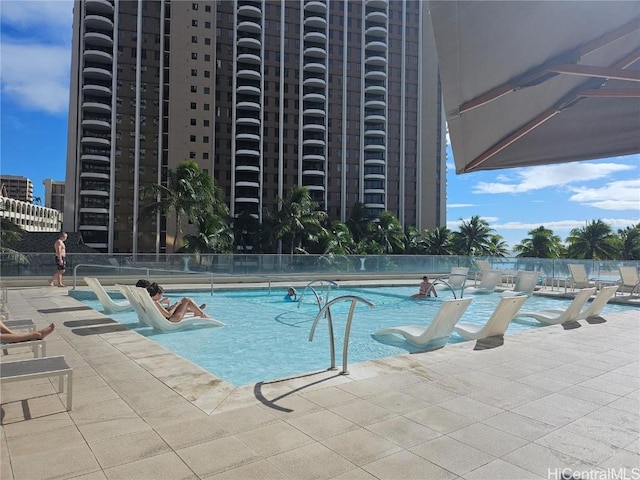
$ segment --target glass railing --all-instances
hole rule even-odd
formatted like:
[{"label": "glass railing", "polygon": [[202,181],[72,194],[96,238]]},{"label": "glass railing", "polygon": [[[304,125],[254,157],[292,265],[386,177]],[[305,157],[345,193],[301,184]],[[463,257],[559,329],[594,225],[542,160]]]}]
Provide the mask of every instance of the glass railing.
[{"label": "glass railing", "polygon": [[[73,272],[76,265],[83,265],[77,272],[78,276],[96,275],[105,276],[136,275],[136,267],[142,272],[158,270],[165,277],[169,271],[178,274],[185,271],[209,273],[222,276],[260,275],[265,276],[293,276],[319,273],[344,277],[348,274],[398,276],[416,275],[417,279],[424,275],[441,275],[449,273],[452,267],[468,267],[470,279],[479,271],[473,257],[458,256],[410,255],[293,255],[261,254],[114,254],[71,253],[67,255],[67,274]],[[640,261],[604,261],[565,259],[507,258],[492,257],[488,259],[492,269],[504,270],[506,274],[514,274],[518,270],[538,271],[548,284],[553,280],[563,281],[570,277],[567,265],[580,263],[585,266],[589,278],[604,282],[619,280],[618,266],[631,266],[640,267]],[[55,267],[53,254],[31,253],[14,254],[2,253],[0,257],[0,276],[5,277],[51,276]],[[86,265],[98,265],[95,269]]]}]

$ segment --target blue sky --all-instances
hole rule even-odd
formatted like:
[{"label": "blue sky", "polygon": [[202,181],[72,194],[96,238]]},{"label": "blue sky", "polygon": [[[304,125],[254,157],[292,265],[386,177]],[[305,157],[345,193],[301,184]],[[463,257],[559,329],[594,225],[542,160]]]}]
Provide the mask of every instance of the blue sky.
[{"label": "blue sky", "polygon": [[[35,195],[44,198],[43,179],[65,180],[66,159],[68,96],[71,49],[72,0],[2,0],[0,6],[0,121],[0,173],[27,176],[34,182]],[[554,165],[456,175],[451,151],[449,149],[447,164],[447,216],[449,228],[456,230],[460,219],[468,219],[475,214],[481,216],[512,246],[527,237],[527,232],[542,225],[552,230],[564,240],[572,228],[584,226],[587,221],[601,219],[617,230],[640,222],[640,155]]]}]

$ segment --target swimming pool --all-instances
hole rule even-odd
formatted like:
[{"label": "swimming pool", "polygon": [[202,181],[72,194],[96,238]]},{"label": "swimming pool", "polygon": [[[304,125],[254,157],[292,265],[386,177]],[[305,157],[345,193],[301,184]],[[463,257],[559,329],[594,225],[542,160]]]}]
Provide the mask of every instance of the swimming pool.
[{"label": "swimming pool", "polygon": [[[134,312],[109,314],[112,318],[232,384],[238,386],[325,369],[331,365],[327,321],[320,319],[312,343],[308,339],[311,327],[318,312],[318,306],[312,302],[313,295],[305,295],[300,304],[283,300],[286,289],[274,289],[271,294],[266,290],[236,290],[216,291],[213,296],[208,292],[171,292],[167,295],[172,298],[190,296],[198,303],[207,303],[207,312],[227,325],[220,328],[197,328],[168,333],[161,333],[140,324]],[[426,325],[439,309],[443,299],[453,298],[450,292],[440,292],[440,297],[417,301],[407,298],[416,291],[416,286],[363,288],[341,287],[331,291],[330,298],[345,295],[359,296],[375,304],[375,309],[361,303],[357,304],[350,332],[348,356],[349,364],[421,350],[398,336],[373,337],[372,333],[382,328],[413,324]],[[487,320],[500,300],[499,293],[476,296],[459,322],[482,324]],[[332,306],[336,353],[336,366],[342,365],[342,348],[349,301]],[[565,308],[570,301],[538,296],[532,296],[526,302],[522,310],[539,310],[547,308]],[[533,320],[518,319],[510,324],[507,334],[533,328],[547,328]],[[634,308],[619,305],[606,305],[604,313],[614,313]],[[97,300],[82,300],[97,311],[103,310]],[[462,342],[462,338],[454,332],[449,343]]]}]

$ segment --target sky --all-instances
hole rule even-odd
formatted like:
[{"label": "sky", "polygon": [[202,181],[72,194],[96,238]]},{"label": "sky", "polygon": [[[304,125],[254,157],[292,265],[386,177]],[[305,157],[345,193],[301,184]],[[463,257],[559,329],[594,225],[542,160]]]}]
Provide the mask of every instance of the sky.
[{"label": "sky", "polygon": [[[0,0],[0,174],[28,176],[34,183],[34,195],[44,200],[43,179],[65,180],[73,1],[64,0]],[[447,227],[456,231],[461,221],[475,215],[480,216],[512,247],[528,237],[528,231],[543,225],[564,240],[573,228],[584,227],[588,221],[600,219],[616,230],[640,223],[640,154],[630,156],[534,167],[481,172],[456,175],[452,151],[447,148]]]}]

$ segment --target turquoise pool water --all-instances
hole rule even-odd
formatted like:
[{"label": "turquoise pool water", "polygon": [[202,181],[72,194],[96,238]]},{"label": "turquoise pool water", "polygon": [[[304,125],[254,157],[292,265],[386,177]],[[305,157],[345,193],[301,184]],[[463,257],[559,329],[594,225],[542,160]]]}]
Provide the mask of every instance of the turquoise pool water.
[{"label": "turquoise pool water", "polygon": [[[318,310],[312,295],[306,294],[300,304],[283,301],[286,289],[278,289],[269,294],[268,290],[218,291],[213,295],[208,292],[171,292],[167,295],[172,298],[190,296],[198,303],[207,303],[206,312],[227,325],[220,328],[196,328],[177,332],[161,333],[140,324],[134,312],[110,314],[112,318],[232,384],[238,386],[325,369],[330,366],[330,354],[327,320],[321,318],[312,343],[308,339],[311,327]],[[330,299],[344,295],[356,295],[376,304],[374,309],[362,303],[357,304],[351,328],[348,355],[349,364],[420,350],[399,337],[374,337],[372,333],[382,328],[413,324],[426,325],[438,310],[443,299],[452,298],[451,292],[440,292],[440,297],[417,301],[407,298],[417,290],[415,286],[401,287],[351,288],[341,287],[330,292]],[[476,295],[460,322],[482,324],[487,320],[500,300],[498,293],[487,295]],[[332,306],[336,352],[336,365],[340,368],[342,364],[342,347],[349,302]],[[570,301],[535,296],[528,298],[522,310],[539,310],[547,308],[566,308]],[[507,334],[533,328],[549,328],[525,319],[511,322]],[[607,304],[603,313],[612,313],[634,308]],[[98,300],[83,301],[97,311],[103,310]],[[462,342],[462,338],[454,332],[449,343]]]}]

